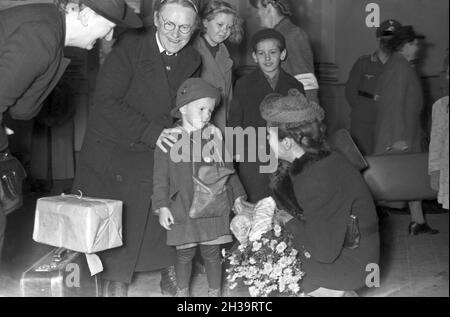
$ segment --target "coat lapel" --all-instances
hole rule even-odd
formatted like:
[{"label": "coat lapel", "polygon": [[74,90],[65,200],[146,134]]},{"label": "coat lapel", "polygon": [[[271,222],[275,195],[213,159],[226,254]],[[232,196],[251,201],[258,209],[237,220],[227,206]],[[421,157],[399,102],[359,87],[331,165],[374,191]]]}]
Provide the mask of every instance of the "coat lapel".
[{"label": "coat lapel", "polygon": [[171,100],[172,98],[163,60],[156,40],[156,28],[153,27],[147,31],[148,33],[147,39],[144,43],[142,58],[140,62],[141,66],[141,70],[145,79],[145,82],[152,82],[157,81],[159,86],[158,92],[163,96],[163,100]]}]

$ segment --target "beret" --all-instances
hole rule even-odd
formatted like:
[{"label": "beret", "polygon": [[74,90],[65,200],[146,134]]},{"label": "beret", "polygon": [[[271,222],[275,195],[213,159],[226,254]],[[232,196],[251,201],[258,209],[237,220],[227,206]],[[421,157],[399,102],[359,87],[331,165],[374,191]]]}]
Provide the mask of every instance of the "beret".
[{"label": "beret", "polygon": [[171,111],[171,115],[176,118],[181,118],[181,113],[180,115],[179,109],[191,102],[196,100],[210,97],[216,100],[216,105],[220,102],[221,98],[220,91],[215,87],[210,84],[204,80],[200,78],[190,78],[183,83],[178,90],[177,94],[176,103],[176,107]]}]

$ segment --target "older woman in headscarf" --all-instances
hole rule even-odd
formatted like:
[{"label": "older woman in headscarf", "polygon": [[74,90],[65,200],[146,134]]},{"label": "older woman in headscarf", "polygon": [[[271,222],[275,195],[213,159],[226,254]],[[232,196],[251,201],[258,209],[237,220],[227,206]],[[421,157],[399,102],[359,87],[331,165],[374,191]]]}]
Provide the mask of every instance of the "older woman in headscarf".
[{"label": "older woman in headscarf", "polygon": [[123,229],[124,246],[99,254],[105,269],[102,278],[107,280],[106,294],[113,296],[127,296],[127,284],[131,283],[135,272],[163,270],[161,286],[163,290],[174,294],[176,290],[174,268],[175,250],[166,245],[166,234],[151,210],[154,151],[157,146],[166,151],[177,140],[173,133],[181,132],[171,128],[174,122],[170,114],[173,107],[177,89],[188,77],[198,77],[201,63],[200,55],[188,44],[197,26],[197,5],[191,0],[163,0],[157,6],[154,15],[154,26],[144,30],[126,33],[119,38],[100,71],[93,105],[90,114],[86,136],[81,153],[73,190],[80,190],[87,196],[122,200],[124,204]]},{"label": "older woman in headscarf", "polygon": [[272,178],[271,187],[279,208],[286,214],[283,218],[287,228],[294,235],[294,244],[299,251],[304,270],[306,274],[301,285],[304,292],[313,296],[339,296],[354,295],[353,291],[364,287],[367,274],[366,269],[369,264],[377,264],[379,259],[379,244],[378,221],[372,196],[359,171],[343,156],[330,150],[325,140],[324,111],[320,106],[307,100],[302,94],[292,89],[287,96],[272,94],[267,97],[261,105],[261,114],[268,124],[269,132],[269,143],[280,161],[280,167]]}]

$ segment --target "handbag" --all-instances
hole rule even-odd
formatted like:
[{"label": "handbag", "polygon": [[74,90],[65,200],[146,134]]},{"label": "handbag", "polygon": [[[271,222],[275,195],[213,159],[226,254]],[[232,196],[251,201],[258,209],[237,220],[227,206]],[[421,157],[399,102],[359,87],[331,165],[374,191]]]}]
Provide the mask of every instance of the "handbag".
[{"label": "handbag", "polygon": [[231,206],[228,194],[227,184],[230,177],[235,171],[224,166],[223,160],[222,160],[219,164],[215,164],[211,166],[203,166],[199,168],[198,176],[195,176],[195,164],[193,161],[193,191],[194,191],[192,204],[189,213],[189,217],[193,219],[206,218],[211,218],[220,217],[231,211]]},{"label": "handbag", "polygon": [[359,223],[358,219],[355,215],[351,214],[350,217],[347,227],[346,235],[344,241],[344,248],[349,249],[355,249],[359,247],[361,238],[361,233],[359,227]]},{"label": "handbag", "polygon": [[23,203],[22,184],[27,175],[21,163],[14,157],[7,152],[5,152],[0,154],[0,211],[7,215],[21,207]]}]

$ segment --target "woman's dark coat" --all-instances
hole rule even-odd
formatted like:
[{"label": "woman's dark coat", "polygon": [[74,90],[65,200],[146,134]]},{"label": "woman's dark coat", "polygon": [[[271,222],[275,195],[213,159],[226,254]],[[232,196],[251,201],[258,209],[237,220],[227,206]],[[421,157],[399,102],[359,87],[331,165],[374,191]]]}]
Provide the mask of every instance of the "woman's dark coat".
[{"label": "woman's dark coat", "polygon": [[394,53],[384,67],[382,73],[379,78],[376,91],[377,95],[377,113],[374,140],[374,154],[381,154],[386,153],[387,149],[399,141],[405,141],[408,146],[408,151],[413,153],[422,152],[421,143],[422,131],[420,119],[424,104],[424,100],[421,81],[416,69],[404,56],[399,53]]},{"label": "woman's dark coat", "polygon": [[[305,292],[310,292],[321,287],[336,290],[354,290],[364,287],[367,275],[366,268],[369,264],[379,264],[379,239],[377,215],[371,194],[360,173],[341,154],[325,152],[321,155],[313,155],[307,154],[293,163],[290,171],[293,187],[293,192],[298,204],[303,210],[303,220],[295,218],[288,223],[287,227],[294,235],[295,246],[300,252],[304,270],[306,274],[302,284]],[[360,245],[357,249],[350,250],[343,247],[349,221],[351,213],[358,218],[360,231],[362,235]],[[305,257],[305,251],[310,254],[310,258]]]},{"label": "woman's dark coat", "polygon": [[[271,87],[263,72],[258,69],[237,81],[235,89],[229,117],[228,126],[233,128],[240,127],[244,129],[251,128],[264,128],[268,125],[262,117],[260,111],[260,104],[268,94],[275,93],[287,95],[290,89],[296,89],[304,93],[303,85],[290,75],[284,71],[280,69],[279,79],[275,90]],[[260,165],[267,166],[267,162],[261,163],[258,159],[257,154],[257,162],[250,162],[248,159],[248,153],[249,149],[246,145],[244,149],[235,149],[233,155],[238,155],[240,151],[245,150],[246,156],[243,162],[239,163],[239,176],[247,193],[250,202],[256,203],[260,200],[270,196],[269,183],[269,174],[260,174]],[[270,149],[265,137],[256,143],[266,145],[266,150]]]},{"label": "woman's dark coat", "polygon": [[95,97],[88,124],[88,129],[81,154],[73,191],[82,190],[85,195],[103,198],[117,199],[124,201],[123,231],[124,247],[100,253],[105,268],[104,279],[130,283],[134,272],[157,270],[173,264],[174,258],[174,250],[166,245],[166,234],[156,218],[151,212],[151,200],[153,185],[153,172],[154,152],[157,140],[164,129],[172,127],[173,121],[170,112],[174,104],[177,89],[187,78],[198,75],[201,61],[197,52],[188,45],[178,55],[178,66],[172,69],[174,81],[169,85],[162,56],[157,45],[155,34],[157,29],[153,28],[143,31],[133,31],[123,35],[113,49],[99,73]]}]

